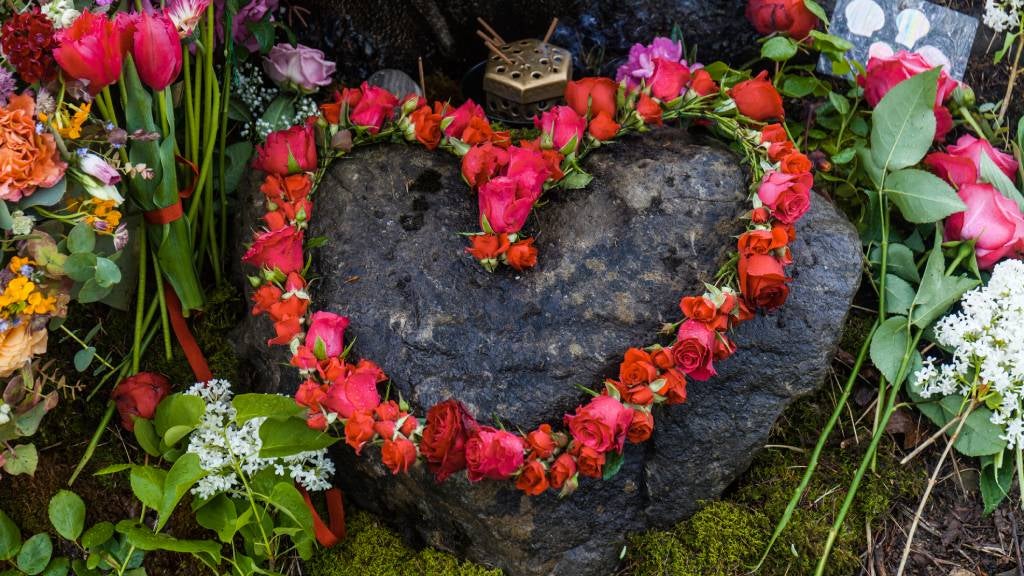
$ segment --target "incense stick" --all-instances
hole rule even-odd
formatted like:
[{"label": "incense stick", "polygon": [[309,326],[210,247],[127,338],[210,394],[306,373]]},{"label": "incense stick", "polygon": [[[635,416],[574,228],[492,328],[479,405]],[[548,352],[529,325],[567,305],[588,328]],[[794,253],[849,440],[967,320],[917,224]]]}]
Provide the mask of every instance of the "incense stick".
[{"label": "incense stick", "polygon": [[558,23],[558,19],[559,18],[555,17],[550,24],[546,34],[543,39],[543,43],[547,44],[553,34],[554,33]]},{"label": "incense stick", "polygon": [[486,40],[486,44],[489,49],[497,55],[503,60],[510,66],[515,66],[514,62],[491,42]]},{"label": "incense stick", "polygon": [[504,45],[506,43],[500,35],[481,17],[477,17],[477,21],[497,42],[496,44]]},{"label": "incense stick", "polygon": [[418,70],[419,74],[420,86],[424,100],[427,100],[427,92],[426,87],[423,61],[422,57],[418,57]]}]

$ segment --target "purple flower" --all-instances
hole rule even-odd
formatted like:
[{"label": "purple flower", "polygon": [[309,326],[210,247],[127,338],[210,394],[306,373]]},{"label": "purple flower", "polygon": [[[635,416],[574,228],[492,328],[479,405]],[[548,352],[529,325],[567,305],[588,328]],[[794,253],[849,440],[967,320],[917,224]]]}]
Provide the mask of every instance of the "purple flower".
[{"label": "purple flower", "polygon": [[[276,11],[279,5],[278,0],[252,0],[237,12],[232,23],[232,34],[236,43],[243,46],[251,53],[259,52],[259,43],[257,39],[248,28],[247,23],[261,21],[268,15]],[[223,20],[224,0],[214,0],[216,9],[217,29],[217,41],[223,41]],[[271,15],[270,20],[274,20]]]},{"label": "purple flower", "polygon": [[307,94],[315,92],[321,87],[330,84],[336,67],[334,63],[326,60],[322,51],[299,44],[295,46],[285,43],[274,46],[264,60],[264,69],[273,82],[283,89],[290,89]]},{"label": "purple flower", "polygon": [[79,166],[82,171],[94,178],[102,184],[106,186],[117,184],[121,181],[120,173],[107,162],[103,157],[91,152],[87,152],[84,154],[80,154],[80,161]]},{"label": "purple flower", "polygon": [[0,67],[0,106],[6,106],[8,102],[8,98],[14,93],[16,86],[13,73],[2,67]]},{"label": "purple flower", "polygon": [[654,59],[659,58],[675,62],[682,62],[682,47],[680,43],[665,37],[655,37],[649,45],[635,44],[631,47],[627,63],[619,67],[616,76],[616,81],[620,82],[626,78],[629,88],[634,88],[643,80],[650,78],[654,72]]}]

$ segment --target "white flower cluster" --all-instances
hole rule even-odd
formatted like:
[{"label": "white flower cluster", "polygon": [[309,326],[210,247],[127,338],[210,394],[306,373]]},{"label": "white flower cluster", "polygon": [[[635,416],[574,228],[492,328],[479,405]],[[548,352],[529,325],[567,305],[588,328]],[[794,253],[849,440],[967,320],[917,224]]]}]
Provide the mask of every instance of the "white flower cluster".
[{"label": "white flower cluster", "polygon": [[319,114],[319,108],[315,100],[307,96],[299,97],[293,104],[294,114],[289,117],[282,117],[273,123],[263,119],[263,115],[272,101],[280,94],[279,90],[267,81],[263,69],[249,62],[243,62],[236,68],[232,90],[254,119],[251,123],[244,125],[240,131],[241,137],[251,137],[260,142],[266,139],[269,133],[304,123],[308,118]]},{"label": "white flower cluster", "polygon": [[80,13],[75,7],[72,0],[53,0],[41,6],[41,12],[45,16],[52,22],[55,28],[60,29],[69,27],[79,17]]},{"label": "white flower cluster", "polygon": [[998,395],[998,405],[992,417],[992,422],[1005,427],[1004,439],[1013,447],[1024,447],[1024,331],[1024,260],[1008,260],[996,265],[988,285],[969,292],[961,300],[961,311],[942,318],[934,327],[938,343],[954,353],[951,362],[937,366],[929,358],[915,377],[923,397],[957,394],[964,396],[983,384]]},{"label": "white flower cluster", "polygon": [[11,419],[11,415],[12,411],[11,406],[0,399],[0,425],[7,424]]},{"label": "white flower cluster", "polygon": [[329,480],[334,473],[335,469],[325,450],[309,451],[282,458],[259,458],[262,443],[259,436],[259,428],[266,418],[254,418],[239,426],[235,423],[236,411],[231,403],[232,393],[229,382],[222,380],[213,380],[206,383],[197,383],[185,393],[202,398],[206,403],[206,410],[200,425],[192,432],[187,451],[199,455],[201,467],[209,473],[194,486],[192,493],[202,498],[210,498],[220,493],[233,491],[241,486],[237,470],[249,477],[263,469],[272,468],[278,476],[291,478],[309,491],[325,490],[331,487]]},{"label": "white flower cluster", "polygon": [[1012,31],[1020,26],[1021,18],[1021,9],[1024,8],[1024,0],[986,0],[986,8],[983,20],[986,25],[998,32],[1003,32]]}]

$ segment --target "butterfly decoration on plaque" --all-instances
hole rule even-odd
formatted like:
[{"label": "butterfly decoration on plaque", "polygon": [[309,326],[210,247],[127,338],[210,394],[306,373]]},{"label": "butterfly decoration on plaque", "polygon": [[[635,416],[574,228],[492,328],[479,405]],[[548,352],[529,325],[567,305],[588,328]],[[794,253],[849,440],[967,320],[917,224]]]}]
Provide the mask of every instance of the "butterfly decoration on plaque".
[{"label": "butterfly decoration on plaque", "polygon": [[[871,56],[887,56],[902,50],[921,53],[930,63],[943,66],[952,77],[961,81],[966,70],[978,25],[977,18],[922,0],[839,0],[833,13],[831,33],[852,42],[851,59],[866,63]],[[825,73],[832,73],[831,63],[823,57],[818,66]]]}]

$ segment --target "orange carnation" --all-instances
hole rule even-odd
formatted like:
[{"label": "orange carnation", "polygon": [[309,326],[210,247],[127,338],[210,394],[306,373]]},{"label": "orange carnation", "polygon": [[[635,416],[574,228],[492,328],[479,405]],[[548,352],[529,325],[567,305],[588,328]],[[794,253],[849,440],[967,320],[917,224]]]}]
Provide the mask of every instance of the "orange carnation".
[{"label": "orange carnation", "polygon": [[37,134],[35,118],[35,104],[30,96],[23,94],[10,97],[7,107],[0,107],[0,200],[15,202],[32,194],[39,188],[47,188],[56,184],[63,177],[67,164],[61,160],[52,134],[44,130]]}]

